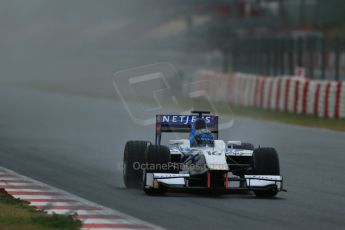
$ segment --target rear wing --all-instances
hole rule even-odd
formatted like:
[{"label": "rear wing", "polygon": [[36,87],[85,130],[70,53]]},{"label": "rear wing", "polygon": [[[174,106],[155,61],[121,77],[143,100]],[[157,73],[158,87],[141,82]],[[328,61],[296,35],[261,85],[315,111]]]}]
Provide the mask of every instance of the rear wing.
[{"label": "rear wing", "polygon": [[[167,132],[185,133],[189,133],[191,131],[192,125],[199,116],[197,115],[156,115],[156,135],[155,142],[158,146],[159,145],[161,141],[161,137],[162,133]],[[214,115],[204,115],[201,117],[205,119],[208,130],[212,132],[214,135],[216,140],[217,138],[218,140],[218,116]]]}]

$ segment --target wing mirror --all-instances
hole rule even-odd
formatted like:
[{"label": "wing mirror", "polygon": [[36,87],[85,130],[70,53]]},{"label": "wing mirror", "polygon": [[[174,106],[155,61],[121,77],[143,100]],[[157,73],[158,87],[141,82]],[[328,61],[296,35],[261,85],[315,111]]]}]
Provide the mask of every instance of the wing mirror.
[{"label": "wing mirror", "polygon": [[241,141],[228,141],[227,144],[228,148],[233,148],[235,146],[240,146],[242,144]]},{"label": "wing mirror", "polygon": [[184,140],[169,140],[169,145],[182,145],[186,142]]}]

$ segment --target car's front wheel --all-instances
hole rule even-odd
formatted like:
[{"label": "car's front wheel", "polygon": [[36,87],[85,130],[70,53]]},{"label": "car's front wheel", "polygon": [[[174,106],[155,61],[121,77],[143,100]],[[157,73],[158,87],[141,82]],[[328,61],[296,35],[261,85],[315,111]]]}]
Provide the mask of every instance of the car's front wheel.
[{"label": "car's front wheel", "polygon": [[[279,160],[278,154],[274,148],[259,148],[254,150],[253,155],[253,174],[256,175],[280,175],[280,171]],[[274,197],[278,192],[277,188],[273,187],[265,190],[254,190],[255,195],[259,197]]]},{"label": "car's front wheel", "polygon": [[141,167],[144,162],[145,156],[144,156],[146,148],[150,145],[150,141],[128,141],[126,144],[124,152],[123,165],[123,173],[124,183],[127,188],[140,188],[142,183],[142,176],[143,172]]},{"label": "car's front wheel", "polygon": [[146,194],[151,195],[157,195],[162,194],[166,192],[166,187],[150,188],[146,187],[146,173],[154,172],[157,173],[166,173],[170,171],[169,166],[170,161],[171,163],[171,157],[169,148],[167,146],[159,145],[149,145],[145,152],[145,158],[146,168],[143,176],[145,177],[143,179],[144,183],[143,188]]}]

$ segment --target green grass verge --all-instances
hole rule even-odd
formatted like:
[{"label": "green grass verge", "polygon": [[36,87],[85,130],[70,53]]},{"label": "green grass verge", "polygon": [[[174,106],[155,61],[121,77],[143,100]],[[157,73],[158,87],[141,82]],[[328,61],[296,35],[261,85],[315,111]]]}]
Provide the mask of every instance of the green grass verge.
[{"label": "green grass verge", "polygon": [[234,115],[242,117],[246,117],[263,120],[279,122],[283,123],[290,124],[305,126],[309,127],[322,128],[332,130],[341,131],[345,131],[345,119],[338,120],[334,119],[328,119],[320,118],[315,116],[307,115],[300,115],[289,113],[274,111],[258,109],[259,108],[251,108],[235,106],[231,106]]},{"label": "green grass verge", "polygon": [[36,210],[34,207],[29,206],[29,203],[16,199],[11,196],[4,190],[0,188],[0,229],[3,230],[62,230],[76,230],[81,228],[81,222],[72,216],[54,215],[47,215],[45,212]]},{"label": "green grass verge", "polygon": [[[320,118],[315,116],[307,115],[301,115],[295,114],[276,111],[266,110],[257,108],[228,105],[222,104],[218,104],[217,107],[218,112],[222,114],[231,115],[237,117],[244,117],[256,119],[261,120],[271,121],[302,126],[320,128],[338,131],[345,131],[345,119],[328,119]],[[194,100],[193,103],[195,110],[209,110],[214,111],[210,107],[208,103],[202,100]],[[183,105],[183,108],[186,109],[186,105]]]}]

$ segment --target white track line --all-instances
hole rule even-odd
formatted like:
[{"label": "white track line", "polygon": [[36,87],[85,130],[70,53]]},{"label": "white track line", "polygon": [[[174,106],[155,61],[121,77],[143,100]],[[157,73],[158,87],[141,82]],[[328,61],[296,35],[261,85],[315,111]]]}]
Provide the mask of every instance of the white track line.
[{"label": "white track line", "polygon": [[102,206],[79,197],[67,192],[42,183],[33,179],[21,175],[11,170],[1,167],[0,168],[0,188],[4,189],[14,197],[30,202],[30,205],[45,211],[49,214],[76,215],[76,218],[80,219],[83,223],[82,230],[90,230],[95,229],[99,230],[130,229],[162,229],[162,228],[112,209]]}]

